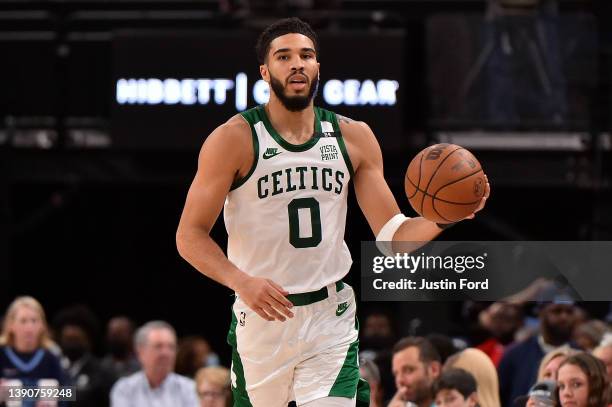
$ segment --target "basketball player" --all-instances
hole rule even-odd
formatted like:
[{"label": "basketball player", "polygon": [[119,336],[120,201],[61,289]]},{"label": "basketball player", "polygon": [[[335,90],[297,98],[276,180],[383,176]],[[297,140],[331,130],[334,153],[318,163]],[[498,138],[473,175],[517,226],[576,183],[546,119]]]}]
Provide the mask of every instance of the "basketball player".
[{"label": "basketball player", "polygon": [[[275,22],[260,35],[257,45],[261,76],[270,86],[269,102],[234,116],[211,133],[201,149],[197,173],[190,188],[177,233],[177,244],[180,254],[200,272],[235,291],[236,295],[228,341],[233,347],[231,375],[235,406],[286,407],[288,400],[296,400],[297,405],[311,407],[356,406],[356,399],[368,401],[369,395],[359,385],[356,310],[353,290],[341,281],[350,269],[352,260],[344,240],[348,184],[352,180],[359,204],[378,240],[429,241],[441,233],[441,227],[421,217],[408,219],[402,214],[384,178],[381,151],[374,134],[367,125],[312,106],[319,80],[318,41],[310,26],[295,18]],[[208,235],[223,207],[228,237],[227,257]],[[483,208],[488,192],[488,183],[486,193],[478,209]]]}]

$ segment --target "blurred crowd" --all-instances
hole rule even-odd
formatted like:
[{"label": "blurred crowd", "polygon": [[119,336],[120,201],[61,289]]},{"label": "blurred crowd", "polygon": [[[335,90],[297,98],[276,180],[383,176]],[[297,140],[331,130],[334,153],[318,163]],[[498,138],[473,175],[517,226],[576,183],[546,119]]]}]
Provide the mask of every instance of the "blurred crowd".
[{"label": "blurred crowd", "polygon": [[[0,342],[0,406],[15,407],[48,407],[65,405],[78,407],[177,406],[225,407],[231,405],[230,372],[228,368],[219,365],[219,359],[203,337],[191,336],[178,339],[174,327],[165,321],[150,321],[137,328],[132,320],[125,316],[113,317],[108,321],[105,334],[101,334],[99,320],[87,306],[74,306],[60,310],[48,324],[43,306],[34,298],[25,296],[14,299],[4,314]],[[8,389],[14,386],[74,386],[77,401],[55,402],[18,402],[9,400]],[[101,358],[94,354],[95,344],[101,337],[105,338],[106,354]]]},{"label": "blurred crowd", "polygon": [[[522,407],[567,406],[578,407],[612,407],[612,333],[610,315],[603,320],[591,318],[585,310],[571,301],[554,301],[543,303],[456,303],[462,306],[461,332],[451,335],[433,334],[398,337],[403,325],[382,309],[370,309],[365,315],[361,330],[360,361],[361,376],[371,385],[371,407]],[[68,405],[93,407],[154,406],[232,406],[231,383],[235,379],[228,368],[221,365],[219,358],[204,337],[196,336],[178,338],[173,325],[164,321],[149,321],[139,327],[127,316],[116,316],[107,321],[105,334],[95,314],[87,306],[78,305],[60,310],[48,324],[43,306],[34,297],[17,297],[4,313],[0,343],[0,405],[46,407]],[[11,386],[74,386],[77,401],[66,402],[32,401],[15,402],[8,399],[7,389]],[[94,351],[100,338],[104,338],[106,354],[97,355]]]},{"label": "blurred crowd", "polygon": [[361,337],[361,368],[372,389],[371,406],[410,407],[522,407],[567,406],[580,407],[612,407],[612,332],[609,314],[605,320],[590,318],[587,312],[578,305],[565,299],[550,302],[532,303],[463,303],[460,333],[451,336],[436,334],[398,338],[394,333],[400,328],[389,314],[379,311],[370,313],[366,318]]}]

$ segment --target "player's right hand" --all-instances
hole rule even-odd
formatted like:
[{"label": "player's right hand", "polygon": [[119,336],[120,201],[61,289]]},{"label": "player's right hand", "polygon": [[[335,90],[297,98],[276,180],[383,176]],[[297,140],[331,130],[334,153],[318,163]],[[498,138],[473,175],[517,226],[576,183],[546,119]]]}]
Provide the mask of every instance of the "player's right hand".
[{"label": "player's right hand", "polygon": [[285,321],[286,317],[291,318],[295,315],[289,310],[294,306],[286,297],[289,293],[271,280],[259,277],[252,277],[250,276],[242,281],[236,292],[241,299],[255,312],[261,317],[269,321]]}]

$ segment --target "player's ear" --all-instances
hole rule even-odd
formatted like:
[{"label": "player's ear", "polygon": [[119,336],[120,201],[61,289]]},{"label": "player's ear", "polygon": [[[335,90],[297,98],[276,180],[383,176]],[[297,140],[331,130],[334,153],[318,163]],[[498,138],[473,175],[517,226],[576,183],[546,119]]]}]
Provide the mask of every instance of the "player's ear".
[{"label": "player's ear", "polygon": [[260,74],[263,80],[268,83],[270,82],[269,73],[269,69],[268,71],[267,65],[263,64],[261,65],[260,66]]}]

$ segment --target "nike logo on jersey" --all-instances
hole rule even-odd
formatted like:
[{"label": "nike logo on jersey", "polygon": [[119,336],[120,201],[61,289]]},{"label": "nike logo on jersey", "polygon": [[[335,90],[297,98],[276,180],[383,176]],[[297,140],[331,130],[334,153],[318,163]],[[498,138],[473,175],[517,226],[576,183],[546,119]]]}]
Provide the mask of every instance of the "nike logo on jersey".
[{"label": "nike logo on jersey", "polygon": [[281,152],[276,148],[267,148],[263,155],[263,159],[269,159],[277,155],[281,154]]},{"label": "nike logo on jersey", "polygon": [[336,316],[341,316],[349,307],[349,306],[348,302],[342,302],[344,303],[338,304],[336,312]]}]

